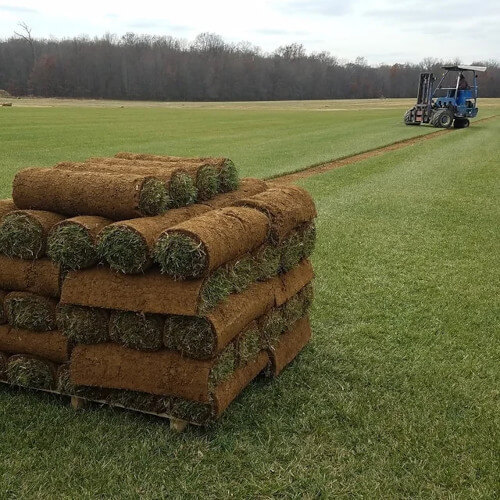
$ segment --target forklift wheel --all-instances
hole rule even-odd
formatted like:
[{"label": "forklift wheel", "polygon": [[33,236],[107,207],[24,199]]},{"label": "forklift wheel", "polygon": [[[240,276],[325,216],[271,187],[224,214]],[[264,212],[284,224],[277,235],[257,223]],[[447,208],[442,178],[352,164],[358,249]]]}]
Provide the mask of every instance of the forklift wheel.
[{"label": "forklift wheel", "polygon": [[458,129],[465,128],[469,127],[470,123],[469,119],[465,118],[456,118],[454,121],[454,128]]},{"label": "forklift wheel", "polygon": [[434,112],[431,119],[431,123],[434,127],[445,128],[450,128],[453,123],[453,115],[450,110],[446,109],[445,107]]},{"label": "forklift wheel", "polygon": [[418,122],[412,121],[412,117],[411,117],[413,109],[413,108],[411,109],[406,111],[405,115],[404,116],[404,121],[405,125],[420,125],[420,122]]}]

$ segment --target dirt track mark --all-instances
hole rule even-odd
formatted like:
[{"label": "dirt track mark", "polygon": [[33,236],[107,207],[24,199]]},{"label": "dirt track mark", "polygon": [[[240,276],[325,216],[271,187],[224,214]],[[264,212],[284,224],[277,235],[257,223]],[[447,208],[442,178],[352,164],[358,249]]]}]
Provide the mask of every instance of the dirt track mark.
[{"label": "dirt track mark", "polygon": [[[342,158],[329,162],[311,166],[296,172],[288,173],[267,179],[270,184],[288,184],[295,181],[332,170],[341,167],[362,161],[366,159],[382,155],[388,152],[398,150],[445,134],[452,133],[455,129],[446,129],[433,132],[426,135],[411,138],[403,140],[381,147],[372,149],[365,152]],[[494,115],[479,120],[475,120],[474,124],[496,119],[498,115]]]}]

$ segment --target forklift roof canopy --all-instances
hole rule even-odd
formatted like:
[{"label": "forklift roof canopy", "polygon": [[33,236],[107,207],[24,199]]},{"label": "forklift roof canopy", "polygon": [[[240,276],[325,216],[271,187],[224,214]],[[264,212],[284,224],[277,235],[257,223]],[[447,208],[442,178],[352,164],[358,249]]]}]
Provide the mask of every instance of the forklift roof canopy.
[{"label": "forklift roof canopy", "polygon": [[461,71],[468,70],[473,71],[482,72],[486,71],[487,67],[480,66],[462,65],[454,65],[450,66],[444,66],[441,68],[450,71]]}]

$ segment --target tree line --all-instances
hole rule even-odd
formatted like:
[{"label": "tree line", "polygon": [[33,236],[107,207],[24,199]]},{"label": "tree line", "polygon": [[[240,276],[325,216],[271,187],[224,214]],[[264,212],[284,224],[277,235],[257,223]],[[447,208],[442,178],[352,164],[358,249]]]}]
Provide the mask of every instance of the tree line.
[{"label": "tree line", "polygon": [[[220,36],[209,33],[199,34],[191,44],[169,36],[152,36],[129,33],[121,37],[107,35],[98,38],[78,37],[70,39],[38,39],[32,37],[29,27],[24,25],[16,35],[0,41],[0,87],[15,96],[28,95],[55,97],[183,101],[231,101],[405,97],[415,97],[419,72],[432,71],[437,75],[441,74],[443,61],[428,58],[417,64],[409,63],[371,66],[361,57],[352,62],[345,62],[327,52],[307,53],[302,45],[296,43],[281,47],[271,53],[263,53],[259,48],[247,43],[232,44],[224,41]],[[497,61],[477,61],[473,64],[488,65],[488,71],[480,76],[480,95],[484,97],[500,97],[500,67]]]}]

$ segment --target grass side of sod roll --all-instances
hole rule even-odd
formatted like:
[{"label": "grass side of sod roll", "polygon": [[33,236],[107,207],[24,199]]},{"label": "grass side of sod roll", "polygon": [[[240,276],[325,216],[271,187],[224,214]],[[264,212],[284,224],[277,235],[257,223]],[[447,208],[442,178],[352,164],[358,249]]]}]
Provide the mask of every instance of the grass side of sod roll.
[{"label": "grass side of sod roll", "polygon": [[0,251],[9,256],[24,259],[36,259],[44,247],[44,232],[42,227],[38,221],[32,217],[22,213],[13,213],[4,217],[0,226]]},{"label": "grass side of sod roll", "polygon": [[55,228],[50,234],[47,243],[47,254],[50,259],[61,265],[63,269],[76,270],[94,266],[98,261],[98,256],[95,243],[90,234],[82,225],[74,223],[68,223]]},{"label": "grass side of sod roll", "polygon": [[119,311],[115,311],[111,314],[110,323],[110,338],[115,342],[130,348],[134,349],[150,351],[159,350],[163,344],[164,318],[159,315]]},{"label": "grass side of sod roll", "polygon": [[199,169],[196,179],[197,197],[197,201],[203,201],[208,200],[214,197],[218,193],[219,183],[218,173],[216,168],[209,165],[205,165]]},{"label": "grass side of sod roll", "polygon": [[222,382],[228,379],[235,370],[237,362],[237,354],[236,343],[233,341],[218,355],[217,360],[212,368],[209,378],[209,385],[211,389],[215,388]]},{"label": "grass side of sod roll", "polygon": [[5,308],[9,324],[14,327],[22,329],[37,331],[46,331],[55,330],[57,327],[55,312],[55,301],[34,294],[24,293],[22,295],[12,294],[7,297],[5,301]]},{"label": "grass side of sod roll", "polygon": [[142,272],[149,261],[149,249],[147,244],[143,237],[135,230],[127,226],[111,225],[103,230],[99,237],[97,245],[97,252],[101,260],[106,262],[112,269],[124,273],[130,274]]},{"label": "grass side of sod roll", "polygon": [[11,384],[29,387],[45,389],[51,389],[54,385],[54,375],[52,366],[49,363],[42,360],[22,355],[15,355],[8,359],[7,372],[8,380]]},{"label": "grass side of sod roll", "polygon": [[109,341],[109,311],[104,309],[65,304],[57,306],[57,321],[59,328],[63,334],[76,343],[91,344]]},{"label": "grass side of sod roll", "polygon": [[165,323],[163,339],[164,346],[168,349],[176,350],[189,357],[193,357],[201,359],[208,358],[213,354],[216,340],[211,323],[205,318],[193,316],[170,315],[165,317]]},{"label": "grass side of sod roll", "polygon": [[168,208],[170,201],[167,190],[163,182],[153,178],[148,178],[143,184],[140,194],[139,205],[138,207],[140,212],[147,216],[151,216],[158,215],[165,212]]},{"label": "grass side of sod roll", "polygon": [[238,337],[237,342],[238,349],[237,358],[238,366],[243,366],[256,357],[263,348],[264,348],[262,336],[261,332],[257,326],[257,323],[249,328]]},{"label": "grass side of sod roll", "polygon": [[219,171],[218,180],[218,189],[220,193],[224,193],[236,190],[239,185],[239,174],[237,168],[232,160],[227,159],[224,164]]},{"label": "grass side of sod roll", "polygon": [[177,208],[190,205],[196,201],[198,194],[197,188],[192,178],[187,174],[183,172],[176,172],[172,177],[169,184],[168,195],[169,193],[169,208]]}]

